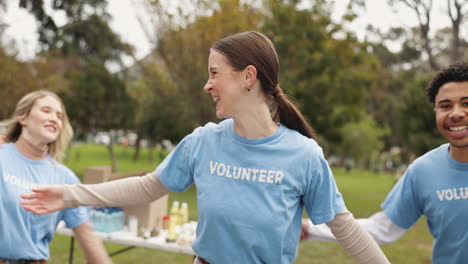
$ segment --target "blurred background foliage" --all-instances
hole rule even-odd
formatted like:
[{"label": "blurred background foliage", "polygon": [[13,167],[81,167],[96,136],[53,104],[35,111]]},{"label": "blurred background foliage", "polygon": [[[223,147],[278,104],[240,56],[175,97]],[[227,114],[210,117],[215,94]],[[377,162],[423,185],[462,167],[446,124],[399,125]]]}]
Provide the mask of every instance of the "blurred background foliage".
[{"label": "blurred background foliage", "polygon": [[[151,52],[141,59],[136,57],[134,47],[124,41],[110,26],[111,17],[107,0],[0,0],[0,97],[2,101],[0,120],[10,117],[19,98],[30,91],[48,89],[58,93],[64,101],[75,132],[75,143],[64,162],[79,175],[86,166],[111,165],[115,171],[152,170],[175,144],[196,127],[216,120],[211,101],[203,90],[207,77],[207,60],[210,48],[216,40],[228,35],[247,30],[261,31],[272,39],[277,49],[281,64],[280,86],[296,103],[318,133],[318,140],[333,168],[340,189],[356,217],[366,217],[375,212],[395,181],[388,173],[379,173],[384,170],[401,175],[402,168],[416,157],[444,142],[435,125],[433,107],[426,98],[425,87],[437,70],[454,62],[468,60],[468,38],[463,34],[468,22],[468,0],[441,0],[446,7],[443,15],[450,21],[448,27],[433,29],[430,22],[434,12],[432,0],[382,0],[382,5],[409,11],[417,18],[418,24],[414,27],[399,26],[385,30],[369,25],[363,40],[348,26],[367,10],[365,0],[349,0],[346,10],[340,19],[332,21],[333,1],[317,0],[182,0],[176,1],[142,0],[150,20],[139,24],[151,42]],[[33,59],[21,60],[16,42],[5,41],[5,29],[9,26],[5,16],[13,5],[27,11],[36,19],[39,50]],[[399,242],[382,247],[393,263],[430,263],[431,241],[422,218]],[[301,243],[298,263],[354,263],[337,244],[321,243]],[[144,249],[114,258],[117,263],[142,263],[154,260],[169,263],[190,263],[192,257]],[[51,263],[63,263],[68,256],[66,238],[58,236],[51,246],[55,251]],[[171,199],[191,200],[194,221],[196,217],[195,189],[191,188],[187,193],[173,195]],[[57,22],[53,12],[61,12],[63,21]],[[83,142],[102,143],[107,147],[81,144]],[[119,245],[107,245],[109,251],[119,249]],[[123,62],[126,57],[132,59],[131,67]],[[349,171],[352,166],[366,169]],[[397,42],[399,49],[392,48]]]},{"label": "blurred background foliage", "polygon": [[[8,6],[16,5],[31,13],[37,21],[40,50],[33,59],[25,61],[19,59],[14,43],[3,43],[0,47],[0,95],[3,100],[0,119],[9,118],[18,99],[27,92],[38,89],[49,89],[60,94],[65,102],[78,140],[88,139],[99,132],[132,131],[137,134],[136,144],[144,139],[152,147],[165,138],[175,143],[196,127],[211,121],[217,122],[210,100],[203,90],[207,77],[206,63],[210,47],[217,40],[225,36],[247,30],[258,30],[270,37],[276,45],[281,65],[280,84],[283,90],[293,98],[318,133],[320,142],[329,158],[342,165],[351,159],[355,165],[366,168],[391,169],[399,164],[385,166],[389,153],[404,153],[396,159],[403,164],[443,142],[436,129],[431,105],[426,98],[424,90],[433,74],[442,67],[459,60],[467,60],[467,38],[460,33],[467,22],[468,5],[466,1],[448,0],[445,14],[451,21],[450,26],[433,32],[429,22],[433,13],[431,1],[389,0],[383,3],[393,7],[406,8],[419,18],[419,24],[414,28],[397,27],[384,31],[369,24],[364,41],[346,27],[367,10],[364,0],[350,0],[343,16],[337,21],[332,21],[333,1],[311,0],[307,8],[298,0],[222,0],[144,1],[147,14],[153,18],[150,23],[141,23],[152,44],[151,53],[141,59],[135,58],[135,49],[112,30],[106,0],[43,1],[25,0],[0,0],[0,39],[8,24],[1,16],[8,13]],[[114,169],[118,170],[114,152],[115,137],[111,137],[107,145]],[[52,13],[59,11],[65,14],[65,23],[58,25]],[[124,66],[123,57],[133,58],[132,66]],[[134,159],[139,159],[140,143],[135,145]],[[389,42],[400,43],[400,50],[391,49]]]}]

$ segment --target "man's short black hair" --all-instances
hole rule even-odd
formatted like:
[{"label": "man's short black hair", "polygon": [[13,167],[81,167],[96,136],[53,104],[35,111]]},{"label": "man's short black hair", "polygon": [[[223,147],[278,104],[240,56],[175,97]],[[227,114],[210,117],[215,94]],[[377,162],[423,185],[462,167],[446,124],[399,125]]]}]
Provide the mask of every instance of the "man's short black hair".
[{"label": "man's short black hair", "polygon": [[426,90],[427,95],[430,101],[433,103],[435,102],[435,98],[438,93],[440,88],[447,83],[452,82],[463,82],[468,81],[468,62],[458,62],[447,67],[443,69],[435,75]]}]

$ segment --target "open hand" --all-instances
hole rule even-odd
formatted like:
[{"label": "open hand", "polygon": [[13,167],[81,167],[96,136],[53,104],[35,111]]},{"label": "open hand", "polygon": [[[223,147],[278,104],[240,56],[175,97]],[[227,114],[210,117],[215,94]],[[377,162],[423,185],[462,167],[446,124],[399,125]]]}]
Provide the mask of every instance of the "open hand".
[{"label": "open hand", "polygon": [[20,201],[24,209],[40,215],[54,212],[65,208],[64,204],[63,185],[55,185],[51,186],[32,189],[32,193],[22,194],[20,197],[27,200]]}]

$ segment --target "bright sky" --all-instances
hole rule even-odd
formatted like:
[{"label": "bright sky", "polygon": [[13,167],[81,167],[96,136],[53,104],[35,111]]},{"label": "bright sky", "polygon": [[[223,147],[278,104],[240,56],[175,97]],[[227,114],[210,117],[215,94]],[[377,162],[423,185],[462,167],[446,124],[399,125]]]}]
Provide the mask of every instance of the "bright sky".
[{"label": "bright sky", "polygon": [[[109,11],[113,17],[111,24],[112,28],[121,35],[124,40],[132,44],[136,47],[136,54],[137,58],[141,58],[149,52],[151,44],[145,35],[138,21],[137,16],[144,18],[144,12],[139,4],[142,0],[117,0],[113,1],[109,1]],[[377,27],[385,30],[393,26],[413,26],[417,25],[416,16],[407,8],[401,6],[398,8],[399,12],[395,13],[387,4],[387,0],[366,0],[367,7],[367,11],[354,22],[350,25],[350,29],[357,32],[357,34],[360,38],[364,38],[364,30],[369,23]],[[33,58],[38,48],[37,42],[36,23],[33,17],[26,11],[17,7],[17,0],[10,1],[9,7],[5,22],[10,25],[6,30],[6,37],[5,42],[9,39],[15,39],[17,43],[15,46],[18,50],[20,59],[26,59]],[[433,15],[431,28],[440,28],[449,25],[449,21],[446,15],[446,7],[441,5],[443,1],[434,1]],[[343,14],[348,0],[336,0],[333,18],[337,19]]]},{"label": "bright sky", "polygon": [[[353,23],[352,28],[360,30],[365,28],[368,24],[371,24],[378,28],[385,29],[398,26],[414,26],[418,24],[417,18],[413,11],[402,4],[396,6],[397,12],[387,5],[387,0],[366,0],[366,5],[367,9],[366,13],[361,16]],[[450,24],[449,18],[446,14],[446,10],[445,1],[433,1],[433,13],[431,19],[431,28],[439,28],[447,26]],[[339,4],[335,4],[334,17],[335,18],[340,15],[345,11],[346,5],[349,1],[345,1],[336,0]]]},{"label": "bright sky", "polygon": [[[143,0],[116,0],[108,2],[108,10],[112,17],[111,26],[116,32],[120,34],[124,41],[133,44],[136,48],[136,55],[139,59],[149,53],[150,47],[150,43],[142,30],[137,18],[137,16],[144,14],[138,4]],[[17,42],[15,46],[18,50],[20,59],[29,59],[34,57],[39,47],[37,43],[38,35],[36,31],[37,23],[30,13],[17,7],[17,0],[12,1],[10,0],[5,21],[9,25],[5,33],[6,37],[3,41],[9,42],[12,38]],[[64,22],[63,14],[56,12],[56,23]]]}]

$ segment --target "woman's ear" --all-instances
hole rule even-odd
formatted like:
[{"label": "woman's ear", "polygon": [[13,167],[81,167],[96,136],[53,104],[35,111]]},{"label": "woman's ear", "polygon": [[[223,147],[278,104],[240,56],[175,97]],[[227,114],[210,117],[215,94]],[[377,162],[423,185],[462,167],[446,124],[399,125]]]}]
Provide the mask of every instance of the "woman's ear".
[{"label": "woman's ear", "polygon": [[252,65],[248,65],[245,69],[245,79],[246,85],[247,87],[251,87],[255,82],[257,78],[257,72],[256,68]]},{"label": "woman's ear", "polygon": [[17,122],[22,126],[25,126],[26,122],[25,123],[25,118],[22,119]]}]

